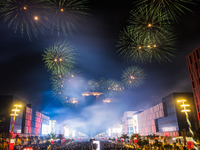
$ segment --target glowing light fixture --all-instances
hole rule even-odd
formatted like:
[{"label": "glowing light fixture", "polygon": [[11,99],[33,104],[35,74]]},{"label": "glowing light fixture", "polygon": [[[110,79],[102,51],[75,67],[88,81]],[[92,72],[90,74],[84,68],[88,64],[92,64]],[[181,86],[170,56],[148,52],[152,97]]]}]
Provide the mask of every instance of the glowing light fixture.
[{"label": "glowing light fixture", "polygon": [[184,110],[181,110],[181,112],[190,112],[190,110],[188,109]]},{"label": "glowing light fixture", "polygon": [[176,102],[186,102],[186,100],[179,100]]}]

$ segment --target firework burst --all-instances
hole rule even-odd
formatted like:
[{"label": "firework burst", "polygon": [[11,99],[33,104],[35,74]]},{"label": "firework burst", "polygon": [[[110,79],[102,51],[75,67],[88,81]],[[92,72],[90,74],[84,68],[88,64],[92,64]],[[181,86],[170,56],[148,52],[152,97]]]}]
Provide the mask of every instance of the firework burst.
[{"label": "firework burst", "polygon": [[168,61],[170,62],[172,57],[175,57],[176,50],[177,51],[175,47],[177,42],[177,38],[173,35],[169,35],[166,37],[160,37],[160,41],[154,40],[152,39],[148,41],[146,41],[145,46],[144,48],[146,49],[148,56],[148,60],[150,63],[153,62],[159,62],[161,64],[163,61],[164,63]]},{"label": "firework burst", "polygon": [[176,49],[175,48],[177,39],[172,33],[172,35],[160,36],[158,41],[156,38],[154,38],[148,39],[150,38],[144,39],[142,40],[140,36],[136,37],[134,35],[133,30],[130,30],[130,28],[127,28],[120,32],[119,38],[117,46],[119,48],[117,52],[118,53],[123,57],[129,59],[133,60],[136,62],[157,62],[161,63],[164,62],[171,61],[170,59],[175,56]]},{"label": "firework burst", "polygon": [[144,41],[141,40],[139,36],[134,36],[134,34],[130,28],[131,27],[127,27],[126,29],[125,27],[123,31],[120,31],[118,43],[117,43],[116,47],[119,48],[117,52],[118,53],[123,57],[129,59],[131,59],[137,62],[145,62],[147,61],[149,57],[148,58],[148,53],[144,47],[145,46]]},{"label": "firework burst", "polygon": [[144,43],[146,39],[147,41],[152,38],[157,40],[157,41],[161,40],[158,38],[163,37],[164,37],[173,32],[173,28],[172,24],[167,21],[167,13],[164,13],[160,14],[160,10],[158,8],[156,9],[152,7],[148,9],[147,9],[144,7],[139,7],[138,9],[131,11],[130,19],[128,20],[130,24],[129,28],[134,31],[131,32],[134,33],[134,37],[138,37],[138,39],[141,39]]},{"label": "firework burst", "polygon": [[73,103],[74,101],[72,103],[70,99],[76,97],[76,98],[80,98],[82,96],[80,96],[84,89],[84,81],[78,74],[78,72],[74,71],[72,72],[74,73],[70,72],[68,73],[63,76],[59,75],[56,75],[52,76],[51,80],[52,82],[52,86],[54,93],[54,94],[62,103],[66,105],[67,104]]},{"label": "firework burst", "polygon": [[166,13],[160,16],[159,10],[151,8],[148,10],[144,7],[140,7],[134,11],[131,12],[131,16],[129,21],[130,25],[126,27],[123,31],[120,32],[119,36],[119,40],[117,46],[119,48],[117,52],[124,57],[135,61],[136,62],[160,62],[158,63],[169,61],[171,56],[174,56],[176,42],[176,38],[174,34],[173,33],[173,29],[172,25],[167,21]]},{"label": "firework burst", "polygon": [[106,85],[104,86],[105,90],[104,88],[105,95],[109,97],[113,97],[117,95],[124,90],[124,88],[121,83],[121,82],[111,79],[110,79],[106,81]]},{"label": "firework burst", "polygon": [[47,66],[48,71],[49,71],[53,72],[51,73],[57,75],[62,75],[62,76],[69,72],[73,67],[73,66],[75,63],[75,57],[74,48],[69,42],[65,40],[64,42],[59,42],[53,45],[54,46],[48,46],[50,47],[46,48],[45,54],[43,54],[43,58],[46,68]]},{"label": "firework burst", "polygon": [[13,27],[15,34],[18,30],[23,35],[26,33],[29,39],[31,40],[32,34],[36,36],[37,37],[39,33],[45,34],[44,33],[44,31],[47,26],[45,25],[46,23],[44,15],[40,15],[43,14],[43,11],[41,7],[38,7],[38,1],[28,0],[7,0],[6,2],[1,0],[0,5],[4,5],[3,6],[0,10],[1,17],[4,19],[2,20],[8,24],[8,27]]},{"label": "firework burst", "polygon": [[186,5],[188,6],[188,4],[193,4],[194,6],[195,2],[192,0],[137,0],[133,3],[137,6],[142,7],[140,6],[148,8],[150,7],[159,8],[161,14],[162,13],[167,13],[168,21],[174,21],[178,22],[178,19],[180,15],[186,13],[183,11],[188,10],[186,11],[191,11]]},{"label": "firework burst", "polygon": [[145,79],[146,73],[145,75],[144,70],[138,67],[132,66],[133,67],[128,67],[124,72],[123,70],[122,77],[122,81],[123,85],[124,85],[129,88],[137,87],[143,84],[143,80]]},{"label": "firework burst", "polygon": [[60,35],[61,31],[66,35],[67,30],[71,35],[73,29],[77,30],[75,26],[78,24],[78,20],[79,20],[84,16],[89,14],[85,12],[89,8],[85,5],[89,2],[86,0],[47,0],[46,3],[46,7],[49,14],[49,20],[48,24],[50,24],[50,28],[52,31],[56,30],[58,35]]}]

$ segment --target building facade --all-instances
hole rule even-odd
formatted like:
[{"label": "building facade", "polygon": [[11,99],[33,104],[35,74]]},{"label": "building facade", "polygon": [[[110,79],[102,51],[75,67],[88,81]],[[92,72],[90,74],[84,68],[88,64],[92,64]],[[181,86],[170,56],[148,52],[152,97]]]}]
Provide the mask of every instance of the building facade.
[{"label": "building facade", "polygon": [[133,116],[138,112],[136,111],[126,111],[125,113],[124,111],[123,118],[122,116],[121,121],[123,129],[123,134],[126,134],[130,137],[133,133],[134,135],[134,117]]},{"label": "building facade", "polygon": [[198,121],[199,126],[200,124],[200,46],[198,47],[186,57],[189,73],[191,81],[195,103],[196,111],[197,111]]},{"label": "building facade", "polygon": [[183,132],[189,132],[189,129],[185,113],[184,113],[180,111],[184,108],[180,107],[182,104],[177,102],[179,101],[177,100],[186,100],[186,104],[189,104],[188,109],[190,109],[190,112],[188,112],[189,119],[191,123],[192,129],[194,131],[198,130],[198,120],[196,115],[196,111],[194,101],[193,93],[191,92],[186,92],[182,93],[173,93],[163,98],[162,101],[164,109],[164,117],[156,120],[157,128],[157,134],[164,136],[176,136],[183,135]]},{"label": "building facade", "polygon": [[182,105],[176,101],[183,99],[186,100],[186,103],[191,105],[187,107],[192,111],[188,113],[189,119],[191,123],[192,129],[195,132],[198,128],[198,120],[196,115],[196,111],[194,101],[193,93],[191,92],[180,92],[178,93],[173,93],[163,98],[162,100],[163,101],[158,104],[146,110],[145,110],[137,115],[138,119],[138,122],[139,134],[143,136],[151,135],[156,134],[154,135],[167,136],[171,136],[176,137],[185,134],[189,133],[189,129],[185,114],[181,112],[182,107],[179,106]]},{"label": "building facade", "polygon": [[18,116],[16,116],[13,131],[14,134],[22,134],[23,136],[36,135],[41,135],[42,131],[41,130],[42,124],[50,125],[49,124],[50,117],[47,116],[38,111],[37,107],[34,106],[12,95],[1,95],[0,98],[0,133],[10,133],[10,132],[12,125],[13,117],[10,116],[14,104],[19,104],[23,106],[20,108],[19,109]]},{"label": "building facade", "polygon": [[164,117],[163,103],[162,102],[142,112],[137,115],[138,119],[138,122],[139,134],[143,136],[152,134],[156,134],[157,130],[156,132],[156,119]]}]

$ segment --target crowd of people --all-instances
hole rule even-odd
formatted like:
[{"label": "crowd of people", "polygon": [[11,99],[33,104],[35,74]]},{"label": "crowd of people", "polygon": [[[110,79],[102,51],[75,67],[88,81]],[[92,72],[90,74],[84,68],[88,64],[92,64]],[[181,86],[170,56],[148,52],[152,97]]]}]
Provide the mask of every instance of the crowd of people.
[{"label": "crowd of people", "polygon": [[[94,149],[95,150],[95,146],[89,141],[82,141],[77,142],[73,141],[75,142],[65,143],[66,144],[55,143],[49,146],[43,144],[39,145],[31,145],[22,147],[18,146],[15,147],[14,150],[22,150],[26,148],[26,149],[41,150],[90,150]],[[120,144],[112,142],[106,141],[101,141],[100,144],[100,150],[134,150],[134,148],[130,147],[127,146],[121,143]]]}]

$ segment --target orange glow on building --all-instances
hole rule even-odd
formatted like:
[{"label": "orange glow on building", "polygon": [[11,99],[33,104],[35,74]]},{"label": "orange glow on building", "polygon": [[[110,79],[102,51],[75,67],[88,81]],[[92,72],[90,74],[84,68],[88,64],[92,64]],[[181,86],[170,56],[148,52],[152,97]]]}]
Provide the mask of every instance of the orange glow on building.
[{"label": "orange glow on building", "polygon": [[25,5],[23,8],[25,11],[27,9]]},{"label": "orange glow on building", "polygon": [[103,100],[104,103],[108,103],[112,102],[108,99]]},{"label": "orange glow on building", "polygon": [[76,98],[72,98],[68,101],[71,103],[76,104],[78,103],[78,99]]},{"label": "orange glow on building", "polygon": [[107,98],[103,100],[103,103],[107,103],[116,102],[119,100],[112,98]]},{"label": "orange glow on building", "polygon": [[82,93],[82,96],[92,96],[90,95],[95,96],[99,96],[103,94],[104,93],[96,92],[91,92],[87,91],[89,92]]}]

